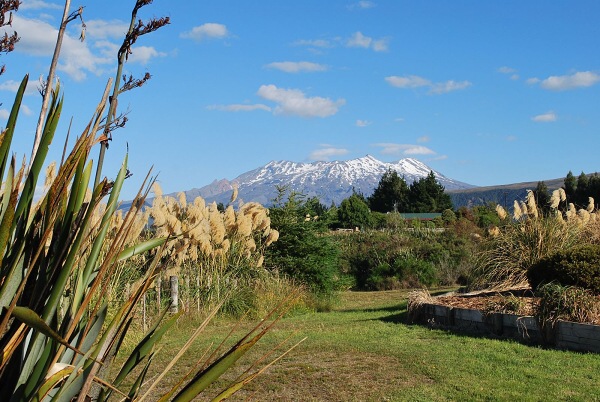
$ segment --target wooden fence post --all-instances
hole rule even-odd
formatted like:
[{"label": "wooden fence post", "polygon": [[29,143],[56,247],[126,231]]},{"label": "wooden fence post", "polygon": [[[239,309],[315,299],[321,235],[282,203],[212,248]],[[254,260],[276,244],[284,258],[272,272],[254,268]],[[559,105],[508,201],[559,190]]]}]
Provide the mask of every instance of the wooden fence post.
[{"label": "wooden fence post", "polygon": [[170,283],[171,303],[169,309],[170,314],[171,313],[177,313],[178,311],[178,302],[179,304],[178,298],[179,300],[178,277],[176,276],[170,276]]}]

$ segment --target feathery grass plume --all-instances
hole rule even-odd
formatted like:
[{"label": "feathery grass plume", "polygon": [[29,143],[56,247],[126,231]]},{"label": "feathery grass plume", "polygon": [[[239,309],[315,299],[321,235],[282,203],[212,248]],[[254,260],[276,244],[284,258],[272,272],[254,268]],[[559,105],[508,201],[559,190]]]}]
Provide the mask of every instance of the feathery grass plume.
[{"label": "feathery grass plume", "polygon": [[491,236],[496,236],[500,235],[500,230],[497,226],[493,226],[488,229],[488,234]]},{"label": "feathery grass plume", "polygon": [[532,190],[527,190],[526,205],[527,203],[527,213],[529,216],[537,219],[538,217],[538,210],[534,194]]},{"label": "feathery grass plume", "polygon": [[269,232],[269,233],[265,242],[265,246],[268,246],[274,242],[276,242],[277,241],[279,237],[279,233],[277,230],[273,229],[272,228]]},{"label": "feathery grass plume", "polygon": [[520,201],[521,210],[525,218],[530,218],[529,214],[528,213],[528,208],[526,202],[522,201]]},{"label": "feathery grass plume", "polygon": [[517,200],[514,200],[513,207],[513,217],[516,221],[520,220],[523,215],[523,212],[519,203]]},{"label": "feathery grass plume", "polygon": [[560,200],[561,202],[565,202],[566,200],[566,193],[564,189],[562,188],[557,189],[559,190]]},{"label": "feathery grass plume", "polygon": [[550,201],[550,208],[553,209],[557,209],[561,201],[561,199],[559,189],[557,189],[552,192],[552,193]]},{"label": "feathery grass plume", "polygon": [[591,218],[590,219],[590,214],[587,210],[583,209],[579,209],[577,213],[578,218],[579,218],[582,225],[587,225]]},{"label": "feathery grass plume", "polygon": [[566,216],[567,220],[571,220],[576,218],[577,216],[577,212],[574,204],[573,203],[569,203],[568,206],[568,208],[565,214],[566,214]]},{"label": "feathery grass plume", "polygon": [[152,190],[156,199],[158,199],[162,198],[163,193],[162,189],[160,185],[157,181],[155,181],[152,186]]},{"label": "feathery grass plume", "polygon": [[246,237],[250,235],[252,231],[252,217],[244,213],[244,212],[248,210],[240,210],[236,213],[236,235],[242,237]]},{"label": "feathery grass plume", "polygon": [[237,199],[238,195],[238,183],[236,182],[235,181],[232,185],[232,194],[230,200],[230,204],[234,202]]},{"label": "feathery grass plume", "polygon": [[235,228],[236,220],[235,212],[234,208],[230,205],[225,209],[224,214],[224,224],[227,232],[231,232],[236,229]]},{"label": "feathery grass plume", "polygon": [[218,246],[222,243],[226,235],[226,231],[221,212],[220,213],[218,209],[216,203],[212,203],[209,208],[209,221],[211,232],[212,240],[215,245]]},{"label": "feathery grass plume", "polygon": [[594,211],[595,207],[595,205],[593,197],[589,197],[588,200],[588,204],[587,209],[586,207],[587,212],[592,213]]},{"label": "feathery grass plume", "polygon": [[[502,220],[506,219],[507,215],[506,210],[499,204],[497,204],[495,210],[496,208],[496,212],[499,218]],[[315,219],[317,218],[316,216]]]},{"label": "feathery grass plume", "polygon": [[183,209],[185,209],[187,206],[187,201],[186,196],[184,192],[179,192],[178,195],[179,206]]}]

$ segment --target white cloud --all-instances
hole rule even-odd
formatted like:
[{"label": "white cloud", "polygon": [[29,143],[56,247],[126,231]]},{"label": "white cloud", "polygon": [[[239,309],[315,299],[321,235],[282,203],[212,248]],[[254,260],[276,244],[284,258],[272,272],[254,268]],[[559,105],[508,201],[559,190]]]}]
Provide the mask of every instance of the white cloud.
[{"label": "white cloud", "polygon": [[430,137],[428,136],[422,136],[417,139],[417,142],[421,143],[425,143],[430,141]]},{"label": "white cloud", "polygon": [[362,120],[358,119],[360,120],[356,120],[356,126],[361,127],[365,127],[373,123],[371,122],[366,120]]},{"label": "white cloud", "polygon": [[510,75],[510,79],[513,80],[517,80],[520,78],[518,74],[517,75],[517,70],[513,68],[505,66],[498,68],[497,71],[503,74]]},{"label": "white cloud", "polygon": [[540,79],[535,77],[534,77],[526,80],[526,83],[530,85],[534,85],[540,82]]},{"label": "white cloud", "polygon": [[9,110],[5,109],[0,109],[0,120],[8,120],[10,114]]},{"label": "white cloud", "polygon": [[516,73],[516,69],[510,67],[505,66],[498,68],[498,70],[497,71],[504,74],[509,74]]},{"label": "white cloud", "polygon": [[113,39],[123,39],[129,28],[128,24],[122,21],[118,20],[104,21],[106,20],[90,20],[86,22],[86,38],[95,39],[93,40],[110,38]]},{"label": "white cloud", "polygon": [[[7,80],[7,81],[0,83],[0,90],[8,91],[11,92],[16,93],[21,83],[20,81],[11,80]],[[39,84],[37,81],[30,79],[27,84],[25,92],[26,95],[30,95],[38,92],[38,88]]]},{"label": "white cloud", "polygon": [[464,89],[472,85],[470,81],[462,81],[458,82],[456,81],[451,80],[441,83],[436,83],[431,86],[430,93],[437,94],[441,94]]},{"label": "white cloud", "polygon": [[361,9],[369,9],[375,7],[376,5],[374,2],[366,0],[362,0],[355,3],[348,5],[348,9],[350,10]]},{"label": "white cloud", "polygon": [[132,53],[127,60],[132,63],[139,63],[145,66],[152,58],[159,57],[165,57],[166,53],[161,52],[157,51],[154,47],[142,46],[134,46],[132,49]]},{"label": "white cloud", "polygon": [[554,112],[548,112],[543,114],[537,115],[531,118],[532,121],[537,122],[552,122],[556,121],[558,117],[557,116]]},{"label": "white cloud", "polygon": [[290,73],[307,72],[327,71],[327,66],[320,64],[309,62],[304,61],[300,62],[292,62],[288,61],[286,62],[274,62],[267,65],[268,68],[272,68],[280,70],[286,72]]},{"label": "white cloud", "polygon": [[233,112],[247,112],[257,110],[271,111],[272,110],[269,106],[262,104],[233,104],[229,105],[211,105],[206,108],[211,110],[215,110]]},{"label": "white cloud", "polygon": [[20,109],[24,115],[29,116],[33,114],[32,110],[26,105],[22,103]]},{"label": "white cloud", "polygon": [[343,148],[328,147],[324,148],[318,149],[312,152],[309,156],[309,160],[322,161],[329,161],[332,157],[346,155],[349,151]]},{"label": "white cloud", "polygon": [[414,88],[426,86],[430,86],[432,85],[431,81],[421,77],[413,75],[403,77],[395,76],[391,76],[384,78],[390,85],[401,88]]},{"label": "white cloud", "polygon": [[506,137],[506,141],[511,142],[513,142],[517,140],[518,139],[517,136],[513,135],[509,135]]},{"label": "white cloud", "polygon": [[192,28],[192,30],[181,34],[181,38],[187,38],[199,41],[210,38],[222,39],[229,36],[229,32],[226,26],[222,24],[214,23],[205,23],[205,24]]},{"label": "white cloud", "polygon": [[545,89],[559,91],[592,86],[599,82],[600,82],[600,75],[590,71],[585,71],[581,72],[577,72],[570,75],[556,76],[551,76],[541,81],[541,87]]},{"label": "white cloud", "polygon": [[[89,28],[90,32],[86,36],[86,40],[82,43],[79,38],[66,33],[63,38],[60,61],[57,68],[78,81],[85,79],[88,73],[101,74],[106,67],[114,65],[118,46],[106,39],[123,35],[121,24],[115,21],[107,22],[93,20]],[[55,43],[58,31],[54,26],[43,21],[15,16],[13,22],[13,27],[22,37],[15,51],[37,57],[51,57],[54,51]],[[133,48],[133,52],[128,61],[145,64],[152,58],[166,55],[151,47],[139,46]],[[102,33],[103,28],[107,31]]]},{"label": "white cloud", "polygon": [[360,32],[356,32],[347,40],[346,45],[349,47],[353,47],[370,48],[376,52],[387,51],[388,49],[388,39],[382,39],[374,40],[373,38],[366,36]]},{"label": "white cloud", "polygon": [[58,4],[46,2],[47,1],[37,0],[28,0],[24,2],[19,6],[20,11],[21,10],[34,9],[51,9],[62,10],[64,7]]},{"label": "white cloud", "polygon": [[301,91],[297,89],[287,89],[279,88],[272,84],[270,85],[262,85],[256,93],[263,98],[274,102],[279,105],[274,109],[274,114],[284,114],[295,115],[303,117],[326,117],[336,114],[341,106],[346,103],[344,99],[339,99],[335,101],[328,98],[318,97],[308,97]]},{"label": "white cloud", "polygon": [[374,145],[382,148],[380,152],[385,155],[407,156],[418,155],[432,155],[437,154],[432,150],[422,145],[406,144],[384,143],[379,143]]},{"label": "white cloud", "polygon": [[441,94],[464,89],[472,85],[472,83],[468,81],[457,81],[451,80],[444,82],[435,83],[422,77],[413,75],[407,76],[393,76],[385,77],[385,80],[391,85],[400,88],[409,88],[428,87],[431,94]]},{"label": "white cloud", "polygon": [[294,45],[299,46],[309,46],[321,48],[329,48],[333,47],[332,43],[328,40],[322,39],[318,39],[314,40],[299,40],[294,42]]}]

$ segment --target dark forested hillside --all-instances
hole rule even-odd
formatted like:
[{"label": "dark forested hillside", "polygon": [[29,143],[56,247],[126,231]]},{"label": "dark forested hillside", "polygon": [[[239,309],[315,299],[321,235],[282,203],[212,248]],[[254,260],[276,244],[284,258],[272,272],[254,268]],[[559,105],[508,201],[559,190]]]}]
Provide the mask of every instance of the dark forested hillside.
[{"label": "dark forested hillside", "polygon": [[[484,205],[490,202],[496,203],[502,205],[509,210],[513,204],[514,200],[524,200],[526,196],[526,190],[535,190],[538,182],[524,182],[519,183],[504,185],[480,187],[462,190],[455,190],[447,191],[451,198],[455,209],[465,206],[469,207],[479,205]],[[549,191],[559,188],[564,184],[564,178],[550,180],[544,181]]]}]

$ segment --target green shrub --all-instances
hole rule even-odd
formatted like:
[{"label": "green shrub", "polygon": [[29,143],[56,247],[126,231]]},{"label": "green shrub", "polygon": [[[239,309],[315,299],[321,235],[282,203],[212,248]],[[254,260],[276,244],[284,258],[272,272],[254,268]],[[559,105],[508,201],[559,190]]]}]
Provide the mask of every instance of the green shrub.
[{"label": "green shrub", "polygon": [[329,235],[325,232],[326,228],[319,220],[310,220],[305,217],[304,203],[300,195],[291,192],[286,198],[287,188],[278,188],[279,195],[274,206],[270,209],[271,227],[277,229],[279,233],[279,239],[266,250],[264,265],[268,270],[287,276],[308,289],[314,296],[322,301],[333,301],[332,297],[336,291],[348,288],[348,282],[346,277],[340,273],[338,261],[339,251]]},{"label": "green shrub", "polygon": [[476,245],[470,233],[464,234],[451,226],[441,233],[424,230],[411,231],[406,229],[379,231],[367,231],[334,235],[340,251],[340,271],[354,279],[355,283],[353,288],[359,290],[379,290],[428,286],[435,284],[452,285],[465,283],[471,276],[471,261]]},{"label": "green shrub", "polygon": [[575,322],[586,323],[595,322],[600,315],[600,303],[597,297],[589,290],[578,287],[569,286],[565,286],[555,283],[542,284],[535,293],[540,297],[540,301],[536,309],[535,316],[541,326],[552,325],[558,320],[563,320]]},{"label": "green shrub", "polygon": [[566,286],[575,286],[588,289],[596,294],[600,294],[600,245],[581,245],[566,250],[562,250],[542,259],[531,267],[528,271],[527,276],[530,284],[533,289],[537,289],[543,284],[553,282]]}]

